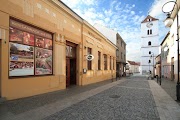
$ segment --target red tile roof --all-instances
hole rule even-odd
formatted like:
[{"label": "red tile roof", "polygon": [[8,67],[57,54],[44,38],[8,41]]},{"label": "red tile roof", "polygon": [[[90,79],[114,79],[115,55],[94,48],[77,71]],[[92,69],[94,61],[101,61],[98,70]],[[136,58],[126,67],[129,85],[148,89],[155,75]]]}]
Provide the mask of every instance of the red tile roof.
[{"label": "red tile roof", "polygon": [[140,62],[129,61],[128,59],[128,63],[131,65],[136,65],[140,66]]}]

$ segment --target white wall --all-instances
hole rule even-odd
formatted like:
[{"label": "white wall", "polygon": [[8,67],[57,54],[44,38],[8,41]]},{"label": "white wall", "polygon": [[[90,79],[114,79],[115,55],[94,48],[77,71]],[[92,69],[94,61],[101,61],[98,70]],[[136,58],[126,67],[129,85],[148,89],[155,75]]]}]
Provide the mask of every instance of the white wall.
[{"label": "white wall", "polygon": [[148,35],[149,36],[158,36],[159,35],[158,26],[158,21],[152,21],[153,25],[151,28],[149,28],[146,26],[148,22],[144,23],[141,24],[141,37],[147,37],[147,32],[148,29],[152,29],[152,35]]},{"label": "white wall", "polygon": [[[144,71],[149,72],[149,70],[151,70],[153,74],[153,60],[154,62],[154,66],[155,64],[155,57],[160,54],[159,45],[160,47],[159,39],[158,22],[158,20],[154,21],[150,21],[153,23],[153,26],[149,28],[145,25],[150,22],[142,23],[141,26],[141,74],[143,70]],[[150,35],[147,34],[147,30],[151,30],[150,29],[152,30],[152,34]],[[151,41],[151,45],[148,45],[148,42]],[[149,60],[151,60],[151,62],[149,65]],[[149,51],[151,51],[151,54],[149,54]],[[152,55],[154,57],[149,57]]]}]

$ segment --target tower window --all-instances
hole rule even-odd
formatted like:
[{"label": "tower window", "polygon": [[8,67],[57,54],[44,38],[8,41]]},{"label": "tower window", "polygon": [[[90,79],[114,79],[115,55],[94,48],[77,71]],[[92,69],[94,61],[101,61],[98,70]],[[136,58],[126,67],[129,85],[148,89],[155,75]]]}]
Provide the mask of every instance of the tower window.
[{"label": "tower window", "polygon": [[148,45],[151,45],[151,41],[150,42],[149,40]]},{"label": "tower window", "polygon": [[147,35],[149,35],[149,30],[147,30]]},{"label": "tower window", "polygon": [[148,30],[147,31],[147,35],[151,35],[152,33],[152,29]]},{"label": "tower window", "polygon": [[151,63],[151,61],[150,59],[148,63]]},{"label": "tower window", "polygon": [[152,34],[152,29],[150,29],[150,34]]}]

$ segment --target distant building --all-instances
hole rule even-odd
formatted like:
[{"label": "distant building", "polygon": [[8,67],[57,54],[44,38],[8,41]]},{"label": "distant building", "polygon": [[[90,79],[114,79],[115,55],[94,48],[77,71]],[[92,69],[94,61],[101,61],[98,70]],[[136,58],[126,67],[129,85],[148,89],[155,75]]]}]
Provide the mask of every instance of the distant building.
[{"label": "distant building", "polygon": [[154,76],[155,74],[155,68],[154,70],[155,64],[155,57],[159,54],[159,50],[160,46],[158,40],[159,42],[159,38],[158,23],[158,19],[151,17],[153,16],[148,15],[141,23],[141,70],[141,74],[147,74],[150,70]]},{"label": "distant building", "polygon": [[125,74],[126,70],[126,44],[125,42],[117,31],[111,29],[98,24],[95,24],[94,27],[99,31],[113,43],[118,47],[116,55],[117,59],[116,57],[116,69],[118,73],[122,76],[125,76],[126,72]]},{"label": "distant building", "polygon": [[126,69],[127,74],[130,73],[131,74],[135,73],[139,73],[140,71],[140,63],[139,62],[131,61],[127,60]]},{"label": "distant building", "polygon": [[157,57],[156,55],[155,62],[156,60],[156,64],[155,67],[156,65],[155,70],[155,75],[159,76],[160,78],[161,74],[161,55],[160,53]]}]

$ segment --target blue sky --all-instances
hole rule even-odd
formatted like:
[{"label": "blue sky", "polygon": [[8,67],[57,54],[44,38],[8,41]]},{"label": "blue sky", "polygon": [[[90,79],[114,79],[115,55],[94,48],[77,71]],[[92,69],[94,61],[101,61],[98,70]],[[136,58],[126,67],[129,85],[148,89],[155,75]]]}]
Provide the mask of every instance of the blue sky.
[{"label": "blue sky", "polygon": [[159,42],[160,44],[164,37],[167,33],[169,29],[165,28],[163,22],[163,21],[166,17],[166,16],[162,11],[161,9],[163,4],[170,0],[62,0],[63,2],[79,15],[84,19],[90,23],[92,26],[96,23],[100,24],[107,27],[117,31],[121,36],[123,38],[127,45],[126,47],[127,51],[127,60],[130,60],[139,62],[140,60],[140,42],[141,38],[140,33],[140,25],[142,20],[144,20],[147,15],[150,14],[151,16],[159,19]]}]

